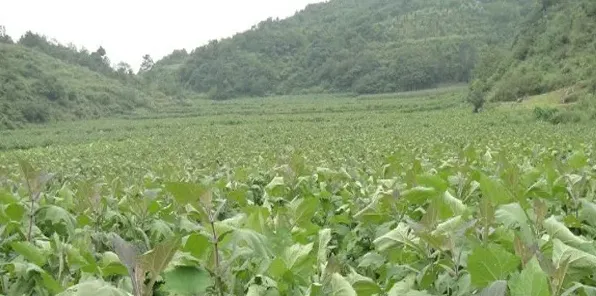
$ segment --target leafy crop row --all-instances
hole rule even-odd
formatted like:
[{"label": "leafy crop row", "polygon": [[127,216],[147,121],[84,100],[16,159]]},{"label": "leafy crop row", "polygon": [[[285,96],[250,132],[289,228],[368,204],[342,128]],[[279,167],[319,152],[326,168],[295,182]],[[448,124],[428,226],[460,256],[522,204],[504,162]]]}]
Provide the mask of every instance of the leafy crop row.
[{"label": "leafy crop row", "polygon": [[526,125],[495,121],[496,114],[475,116],[451,111],[375,116],[365,113],[328,115],[325,122],[308,121],[305,115],[285,116],[285,125],[272,116],[263,121],[248,116],[239,125],[193,125],[195,119],[162,122],[151,127],[139,128],[126,140],[106,138],[0,154],[0,295],[515,295],[595,295],[593,272],[596,261],[596,212],[592,128],[576,126]]}]

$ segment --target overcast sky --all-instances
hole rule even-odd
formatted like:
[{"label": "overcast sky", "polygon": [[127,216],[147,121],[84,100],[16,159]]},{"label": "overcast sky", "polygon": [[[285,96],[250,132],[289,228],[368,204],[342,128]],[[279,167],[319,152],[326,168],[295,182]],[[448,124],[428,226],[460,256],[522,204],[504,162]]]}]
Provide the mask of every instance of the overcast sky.
[{"label": "overcast sky", "polygon": [[106,50],[108,56],[113,64],[124,61],[132,65],[136,70],[140,64],[142,55],[148,53],[156,60],[176,49],[185,48],[189,51],[211,40],[230,36],[237,32],[247,30],[253,25],[269,17],[277,17],[284,18],[290,16],[310,3],[323,2],[319,0],[160,0],[101,0],[97,1],[83,0],[0,0],[0,24],[5,26],[8,34],[16,40],[28,30],[54,38],[63,44],[74,43],[79,48],[83,46],[94,52],[101,44]]}]

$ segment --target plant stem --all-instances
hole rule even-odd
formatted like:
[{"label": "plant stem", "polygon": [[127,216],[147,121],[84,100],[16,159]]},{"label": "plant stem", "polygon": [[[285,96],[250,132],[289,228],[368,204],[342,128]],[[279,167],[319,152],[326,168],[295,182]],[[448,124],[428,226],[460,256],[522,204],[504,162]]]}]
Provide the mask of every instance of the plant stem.
[{"label": "plant stem", "polygon": [[210,221],[212,232],[213,238],[214,250],[216,277],[216,284],[218,291],[219,296],[224,296],[223,285],[221,278],[220,271],[220,262],[218,246],[218,241],[219,239],[216,232],[214,224],[214,217],[210,217]]},{"label": "plant stem", "polygon": [[145,292],[146,296],[150,296],[153,295],[153,287],[155,284],[157,277],[158,276],[154,275],[151,271],[151,279],[147,287]]},{"label": "plant stem", "polygon": [[29,224],[27,236],[27,241],[31,243],[31,236],[33,223],[34,215],[34,204],[35,200],[34,196],[29,179],[29,178],[25,173],[25,178],[27,186],[28,192],[29,190],[30,203]]},{"label": "plant stem", "polygon": [[34,208],[33,210],[34,204],[34,199],[31,197],[30,213],[29,218],[30,218],[28,230],[27,237],[27,241],[30,242],[31,242],[32,227],[34,222]]}]

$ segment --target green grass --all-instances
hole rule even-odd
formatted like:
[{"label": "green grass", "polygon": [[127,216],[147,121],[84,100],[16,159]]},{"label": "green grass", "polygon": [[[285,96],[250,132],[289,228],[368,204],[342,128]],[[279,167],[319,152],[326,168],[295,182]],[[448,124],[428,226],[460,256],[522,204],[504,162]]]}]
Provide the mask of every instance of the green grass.
[{"label": "green grass", "polygon": [[[504,289],[511,295],[529,295],[530,290],[558,296],[582,292],[587,295],[596,287],[591,278],[596,264],[596,213],[595,128],[593,124],[554,125],[535,121],[528,110],[513,112],[497,108],[475,115],[463,102],[464,91],[456,90],[424,96],[358,97],[307,96],[219,102],[193,101],[182,118],[114,119],[68,123],[0,133],[4,151],[0,151],[0,295],[24,295],[85,295],[85,291],[108,290],[114,295],[131,295],[133,282],[145,288],[143,295],[472,295],[483,290]],[[129,274],[132,269],[149,272]]]}]

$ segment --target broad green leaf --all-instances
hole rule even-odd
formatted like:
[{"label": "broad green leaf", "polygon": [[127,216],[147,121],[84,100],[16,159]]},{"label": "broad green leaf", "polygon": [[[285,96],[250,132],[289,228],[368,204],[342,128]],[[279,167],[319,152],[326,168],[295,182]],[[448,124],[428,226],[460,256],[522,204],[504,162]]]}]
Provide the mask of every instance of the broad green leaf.
[{"label": "broad green leaf", "polygon": [[375,239],[373,243],[378,251],[382,252],[397,245],[406,245],[414,249],[419,249],[416,245],[419,239],[411,233],[409,228],[407,224],[403,223],[399,223],[397,227],[389,232]]},{"label": "broad green leaf", "polygon": [[222,241],[222,245],[229,246],[247,246],[253,253],[261,258],[269,258],[271,252],[267,237],[255,231],[250,229],[238,228],[221,225],[226,231],[222,232],[222,234],[231,229],[232,231]]},{"label": "broad green leaf", "polygon": [[314,283],[312,284],[311,284],[308,290],[306,295],[311,296],[316,296],[323,295],[323,286],[319,283]]},{"label": "broad green leaf", "polygon": [[[460,277],[457,281],[457,294],[454,295],[457,296],[465,296],[471,294],[472,289],[471,280],[471,276],[468,274],[464,274],[460,276]],[[503,295],[494,295],[497,296],[505,296]],[[506,288],[506,282],[505,284],[505,290]]]},{"label": "broad green leaf", "polygon": [[358,295],[372,295],[383,292],[382,291],[378,284],[371,279],[367,277],[363,276],[359,274],[351,267],[351,273],[347,277],[348,282],[350,283]]},{"label": "broad green leaf", "polygon": [[505,250],[499,245],[493,244],[489,244],[486,248],[480,247],[475,248],[468,258],[468,270],[472,278],[472,284],[478,287],[485,287],[497,280],[506,280],[510,273],[514,272],[520,264],[519,258]]},{"label": "broad green leaf", "polygon": [[228,199],[234,201],[239,204],[240,207],[245,207],[248,203],[247,199],[247,195],[248,189],[245,187],[241,187],[243,188],[238,188],[228,193],[226,196]]},{"label": "broad green leaf", "polygon": [[[26,278],[28,279],[32,279],[34,275],[39,275],[41,278],[41,285],[53,294],[62,292],[64,289],[56,279],[39,266],[35,264],[27,262],[17,262],[17,260],[12,260],[14,261],[5,265],[6,270],[11,274],[16,276],[16,278],[22,279]],[[21,288],[13,284],[10,291],[8,295],[16,295],[14,294],[22,295],[26,292],[17,293]],[[29,293],[32,288],[26,288]]]},{"label": "broad green leaf", "polygon": [[464,213],[466,209],[466,207],[461,200],[458,199],[453,196],[449,191],[445,191],[443,195],[441,200],[444,204],[450,211],[450,216],[460,215]]},{"label": "broad green leaf", "polygon": [[55,293],[59,293],[63,291],[64,291],[64,289],[56,279],[51,275],[45,271],[40,271],[40,275],[42,278],[42,282],[45,288],[49,290],[50,292]]},{"label": "broad green leaf", "polygon": [[24,207],[20,204],[16,203],[11,203],[6,206],[5,211],[6,214],[11,220],[16,221],[21,221],[24,215],[25,211]]},{"label": "broad green leaf", "polygon": [[54,205],[46,205],[39,208],[36,213],[36,221],[40,221],[38,223],[49,222],[55,231],[61,228],[67,233],[71,234],[74,233],[76,222],[75,218],[66,210],[58,206]]},{"label": "broad green leaf", "polygon": [[429,292],[423,291],[412,290],[412,291],[407,292],[404,296],[432,296],[434,295],[427,293]]},{"label": "broad green leaf", "polygon": [[424,174],[418,175],[416,178],[417,183],[421,186],[434,188],[437,192],[443,192],[447,190],[449,186],[448,182],[437,175],[433,175],[426,173]]},{"label": "broad green leaf", "polygon": [[281,197],[283,190],[285,187],[284,178],[282,177],[274,177],[271,182],[265,186],[265,189],[268,194],[275,197]]},{"label": "broad green leaf", "polygon": [[165,221],[156,219],[153,222],[150,226],[149,232],[151,240],[156,241],[161,241],[162,239],[166,239],[170,238],[174,236],[174,233],[170,227]]},{"label": "broad green leaf", "polygon": [[341,274],[337,273],[333,273],[330,277],[327,289],[325,295],[340,296],[357,296],[357,294],[353,287],[350,284]]},{"label": "broad green leaf", "polygon": [[120,275],[129,275],[128,268],[124,265],[119,257],[116,253],[110,252],[106,252],[102,254],[100,262],[99,262],[101,270],[103,276]]},{"label": "broad green leaf", "polygon": [[[172,194],[177,202],[183,205],[186,204],[196,204],[209,190],[209,188],[201,184],[192,183],[176,182],[166,182],[165,185],[165,189]],[[203,205],[206,206],[211,206],[209,205]]]},{"label": "broad green leaf", "polygon": [[183,249],[185,252],[189,252],[193,256],[197,258],[201,258],[207,253],[211,250],[213,244],[212,243],[209,238],[199,233],[192,233],[187,239]]},{"label": "broad green leaf", "polygon": [[352,283],[353,289],[356,291],[357,295],[362,296],[374,295],[381,292],[381,289],[378,284],[375,283],[372,279],[364,277],[363,277],[353,282]]},{"label": "broad green leaf", "polygon": [[434,188],[424,187],[415,187],[405,191],[401,193],[401,197],[413,204],[418,205],[422,205],[428,201],[432,200],[434,198],[439,194]]},{"label": "broad green leaf", "polygon": [[314,243],[311,243],[307,245],[295,244],[285,249],[283,257],[287,268],[291,270],[294,266],[299,265],[309,254],[312,251]]},{"label": "broad green leaf", "polygon": [[318,234],[319,240],[317,256],[317,261],[320,265],[321,264],[327,261],[327,257],[328,245],[331,239],[331,230],[329,229],[323,229],[319,231],[319,236]]},{"label": "broad green leaf", "polygon": [[150,272],[155,276],[159,275],[167,266],[173,257],[177,250],[180,244],[180,239],[176,237],[175,238],[169,239],[157,245],[151,250],[145,253],[139,257],[139,263],[145,271]]},{"label": "broad green leaf", "polygon": [[69,288],[56,296],[132,296],[132,295],[105,282],[101,280],[94,280],[90,281],[83,282]]},{"label": "broad green leaf", "polygon": [[443,222],[438,224],[432,232],[433,235],[444,235],[457,236],[459,232],[463,230],[467,227],[471,227],[475,221],[466,222],[460,214],[459,216],[455,216]]},{"label": "broad green leaf", "polygon": [[17,199],[14,195],[7,191],[3,189],[0,189],[0,204],[6,204],[19,203],[19,199]]},{"label": "broad green leaf", "polygon": [[248,290],[246,294],[246,296],[262,296],[266,294],[267,288],[263,286],[257,285],[251,285]]},{"label": "broad green leaf", "polygon": [[[569,288],[562,293],[561,292],[561,296],[566,296],[585,295],[589,295],[591,296],[596,295],[596,287],[589,286],[579,283],[575,282],[574,285]],[[581,290],[585,294],[578,294],[580,293],[576,292]]]},{"label": "broad green leaf", "polygon": [[173,269],[164,273],[164,278],[165,282],[164,286],[164,290],[177,295],[200,295],[206,291],[209,287],[213,285],[213,281],[209,273],[204,270],[195,267],[187,266],[178,266]]},{"label": "broad green leaf", "polygon": [[576,170],[585,167],[588,163],[588,159],[583,151],[576,151],[568,160],[568,164],[569,164],[571,168]]},{"label": "broad green leaf", "polygon": [[565,244],[559,239],[553,239],[553,249],[552,254],[553,258],[553,262],[556,266],[560,266],[565,260],[569,260],[569,264],[571,267],[580,268],[592,269],[592,270],[596,268],[596,256],[575,248]]},{"label": "broad green leaf", "polygon": [[410,291],[411,291],[415,283],[416,277],[415,275],[409,275],[401,281],[395,283],[392,288],[388,291],[388,296],[399,296],[404,295]]},{"label": "broad green leaf", "polygon": [[288,206],[288,207],[293,215],[294,220],[297,225],[302,225],[310,221],[316,212],[319,206],[320,202],[318,198],[312,197],[302,198],[293,200]]},{"label": "broad green leaf", "polygon": [[490,200],[493,205],[499,205],[508,203],[513,201],[513,197],[510,192],[500,181],[490,178],[483,174],[482,174],[479,181],[482,194]]},{"label": "broad green leaf", "polygon": [[268,287],[254,284],[250,286],[246,294],[246,296],[279,296],[279,294],[275,288],[273,287]]},{"label": "broad green leaf", "polygon": [[507,281],[503,280],[499,280],[492,283],[487,287],[482,290],[479,295],[480,296],[506,296],[507,288]]},{"label": "broad green leaf", "polygon": [[509,204],[501,205],[495,212],[495,220],[499,223],[503,224],[506,228],[514,228],[519,227],[524,241],[529,242],[533,236],[530,224],[533,222],[529,220],[525,212],[519,203],[511,203]]},{"label": "broad green leaf", "polygon": [[415,275],[410,275],[401,281],[394,284],[393,286],[388,292],[387,296],[433,296],[425,291],[412,290],[414,286],[415,280]]},{"label": "broad green leaf", "polygon": [[582,221],[586,221],[588,224],[592,226],[596,226],[596,204],[592,202],[583,199],[579,202],[581,202],[581,207],[579,211],[579,217]]},{"label": "broad green leaf", "polygon": [[45,265],[47,258],[43,251],[32,244],[28,242],[14,242],[10,244],[14,251],[23,256],[26,260],[39,266]]},{"label": "broad green leaf", "polygon": [[427,289],[431,287],[435,282],[438,278],[439,274],[443,269],[437,262],[432,262],[434,263],[429,264],[422,269],[420,274],[419,274],[417,282],[418,282],[418,288],[423,289]]},{"label": "broad green leaf", "polygon": [[584,246],[590,242],[582,238],[575,235],[562,223],[556,220],[555,216],[551,216],[551,217],[545,220],[543,224],[544,228],[549,235],[560,240],[565,244],[575,247],[579,247]]},{"label": "broad green leaf", "polygon": [[520,275],[515,277],[508,283],[511,291],[511,296],[550,296],[549,286],[547,282],[547,275],[541,268],[539,263],[536,257],[533,257],[528,263],[522,271]]},{"label": "broad green leaf", "polygon": [[369,267],[373,268],[377,268],[384,264],[386,259],[386,258],[375,252],[370,252],[365,254],[365,255],[361,257],[359,262],[358,267],[365,268]]},{"label": "broad green leaf", "polygon": [[265,233],[268,229],[267,223],[267,219],[269,219],[270,215],[268,208],[257,206],[245,206],[244,210],[248,215],[246,223],[246,227],[254,230],[260,233]]},{"label": "broad green leaf", "polygon": [[524,226],[528,227],[527,225],[529,222],[525,213],[521,206],[517,203],[509,203],[511,204],[499,205],[495,213],[495,218],[497,222],[502,224],[506,227],[519,226],[525,227]]},{"label": "broad green leaf", "polygon": [[[69,264],[72,268],[81,268],[81,270],[92,274],[101,274],[101,271],[96,261],[94,256],[90,250],[81,250],[72,246],[68,245],[65,246],[66,252],[66,258]],[[127,273],[125,268],[124,275],[128,274]],[[116,257],[116,261],[118,261],[117,256],[114,254]]]},{"label": "broad green leaf", "polygon": [[277,279],[282,278],[284,275],[288,270],[288,268],[286,264],[282,258],[278,257],[273,260],[270,264],[268,268],[268,272],[271,277]]}]

